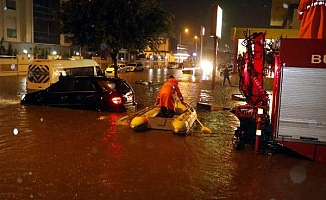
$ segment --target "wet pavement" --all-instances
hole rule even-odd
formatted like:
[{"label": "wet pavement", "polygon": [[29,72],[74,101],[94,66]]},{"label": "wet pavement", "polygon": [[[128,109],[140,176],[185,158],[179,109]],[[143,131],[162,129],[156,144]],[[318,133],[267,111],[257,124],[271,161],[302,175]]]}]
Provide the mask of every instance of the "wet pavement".
[{"label": "wet pavement", "polygon": [[[326,199],[326,165],[284,154],[254,154],[251,146],[246,146],[245,151],[234,151],[233,133],[239,122],[233,114],[227,111],[211,111],[197,108],[198,118],[203,124],[213,130],[215,134],[207,135],[200,132],[200,127],[197,123],[189,137],[177,136],[168,131],[153,130],[141,133],[135,133],[127,126],[116,124],[117,119],[130,113],[111,113],[26,105],[22,106],[19,102],[21,95],[26,92],[25,76],[0,77],[0,199],[44,199],[48,200],[67,199],[106,199],[115,200],[126,199],[139,200],[150,199],[161,200],[234,199],[285,200]],[[179,85],[185,99],[194,108],[199,101],[229,108],[240,102],[232,101],[231,94],[238,93],[238,88],[234,86],[222,85],[220,77],[217,77],[216,89],[212,91],[211,80],[207,77],[194,76],[182,74],[181,70],[147,69],[143,72],[119,74],[129,81],[135,89],[139,109],[153,105],[159,87],[171,73],[179,80]],[[152,85],[136,84],[139,80],[152,82]]]}]

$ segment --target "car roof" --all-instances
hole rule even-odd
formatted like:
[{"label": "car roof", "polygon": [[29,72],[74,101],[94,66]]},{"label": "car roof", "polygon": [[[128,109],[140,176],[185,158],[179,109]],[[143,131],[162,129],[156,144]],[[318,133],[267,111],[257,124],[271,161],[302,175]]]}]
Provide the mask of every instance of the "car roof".
[{"label": "car roof", "polygon": [[[118,63],[117,66],[124,65],[126,64],[120,63]],[[114,64],[109,65],[112,66],[114,66]]]},{"label": "car roof", "polygon": [[79,80],[81,79],[86,80],[84,79],[89,80],[93,80],[97,81],[95,80],[102,81],[112,81],[110,82],[122,81],[126,82],[126,80],[118,77],[114,77],[98,76],[63,76],[59,78],[64,79],[79,79]]}]

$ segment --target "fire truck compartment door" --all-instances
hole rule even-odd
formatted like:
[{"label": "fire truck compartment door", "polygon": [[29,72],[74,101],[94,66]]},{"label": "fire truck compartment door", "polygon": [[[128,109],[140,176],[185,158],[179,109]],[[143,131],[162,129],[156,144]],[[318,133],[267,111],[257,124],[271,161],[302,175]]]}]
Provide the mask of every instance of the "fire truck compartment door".
[{"label": "fire truck compartment door", "polygon": [[280,102],[279,109],[277,138],[305,140],[320,142],[326,142],[326,68],[320,68],[288,67],[284,66],[282,70],[282,74],[280,96]]}]

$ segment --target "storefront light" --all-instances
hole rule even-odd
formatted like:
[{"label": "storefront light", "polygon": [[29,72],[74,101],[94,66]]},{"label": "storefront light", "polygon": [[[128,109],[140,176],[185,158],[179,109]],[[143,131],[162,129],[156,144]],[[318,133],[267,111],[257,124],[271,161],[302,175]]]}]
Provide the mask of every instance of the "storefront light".
[{"label": "storefront light", "polygon": [[260,115],[262,115],[264,111],[262,108],[258,108],[257,113]]},{"label": "storefront light", "polygon": [[257,136],[261,136],[261,130],[256,130],[256,134]]}]

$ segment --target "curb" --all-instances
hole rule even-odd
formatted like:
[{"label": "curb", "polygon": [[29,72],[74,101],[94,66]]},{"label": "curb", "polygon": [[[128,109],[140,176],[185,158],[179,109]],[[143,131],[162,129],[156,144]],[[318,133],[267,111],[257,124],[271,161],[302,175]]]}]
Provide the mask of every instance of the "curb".
[{"label": "curb", "polygon": [[241,94],[232,94],[231,97],[232,100],[239,101],[246,101],[246,98]]},{"label": "curb", "polygon": [[211,111],[218,111],[227,110],[231,110],[231,108],[224,107],[210,104],[201,102],[197,102],[197,108],[199,108]]}]

